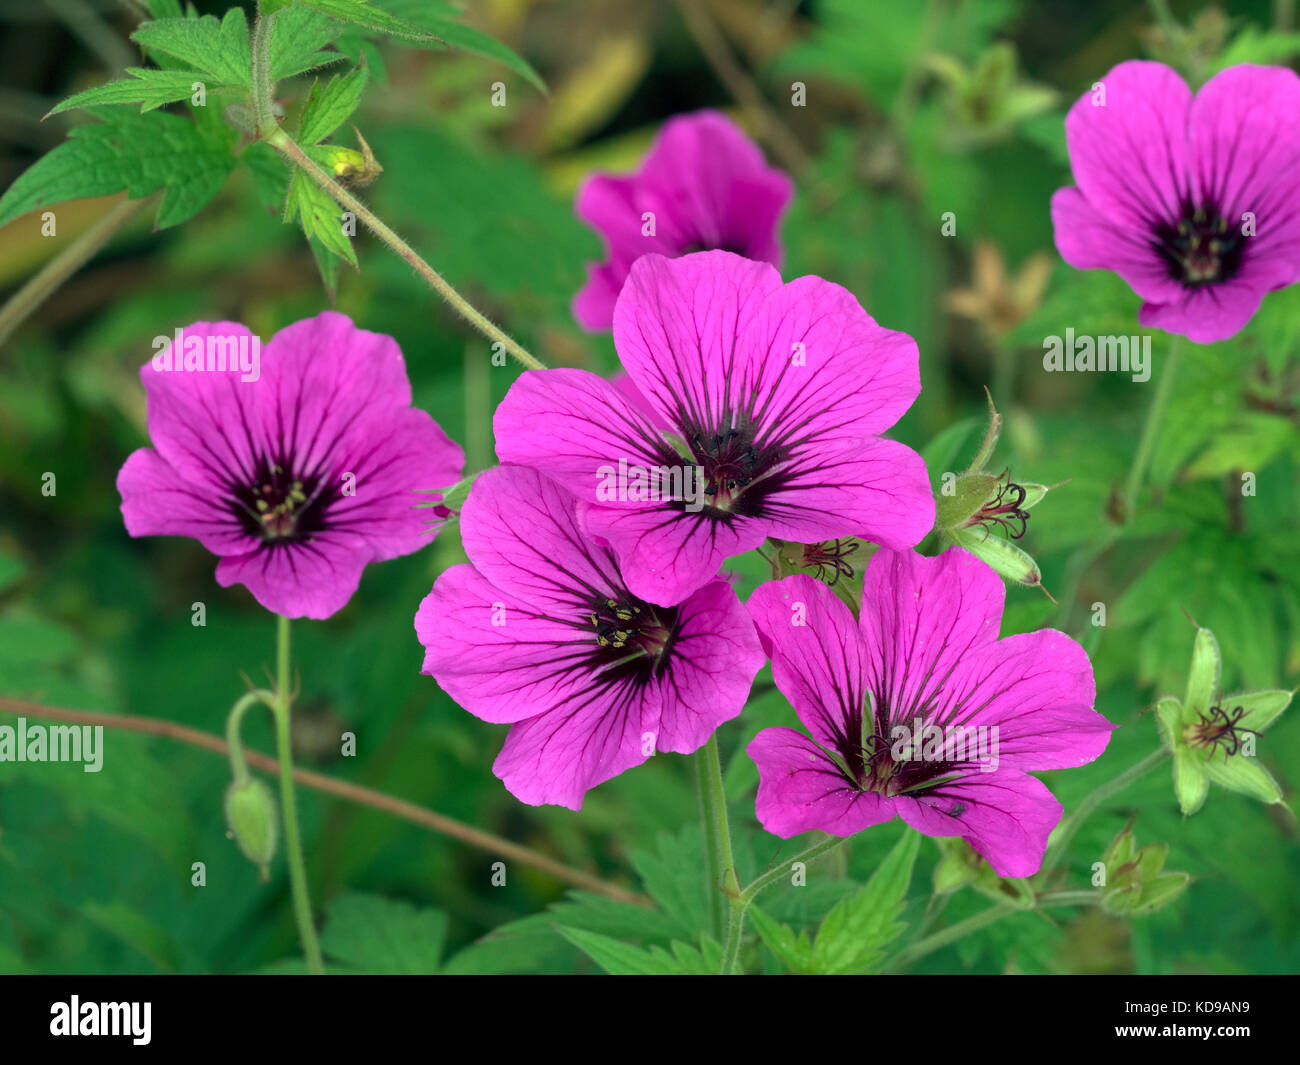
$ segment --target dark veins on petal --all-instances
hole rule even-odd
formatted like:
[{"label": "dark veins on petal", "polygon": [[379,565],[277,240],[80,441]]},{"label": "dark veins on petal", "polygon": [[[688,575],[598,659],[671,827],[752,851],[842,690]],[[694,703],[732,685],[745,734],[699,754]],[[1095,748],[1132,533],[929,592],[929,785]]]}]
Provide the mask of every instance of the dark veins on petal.
[{"label": "dark veins on petal", "polygon": [[851,692],[839,692],[842,719],[838,714],[824,714],[823,723],[831,733],[832,749],[828,752],[844,780],[856,790],[890,796],[907,793],[916,797],[954,779],[966,776],[976,765],[968,759],[949,759],[938,753],[938,757],[924,757],[922,738],[915,738],[910,753],[905,742],[898,758],[894,757],[889,713],[878,708],[872,714],[866,711],[874,702],[868,695]]}]

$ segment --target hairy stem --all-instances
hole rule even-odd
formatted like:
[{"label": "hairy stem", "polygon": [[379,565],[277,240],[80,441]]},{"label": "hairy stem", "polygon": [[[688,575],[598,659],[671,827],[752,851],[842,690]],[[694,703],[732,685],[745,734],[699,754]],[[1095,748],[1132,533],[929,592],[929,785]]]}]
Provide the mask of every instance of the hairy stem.
[{"label": "hairy stem", "polygon": [[[570,867],[544,854],[386,793],[297,767],[292,771],[295,783],[315,791],[387,813],[473,847],[535,869],[557,880],[619,902],[648,906],[647,898]],[[52,707],[0,695],[0,712],[40,719],[95,726],[170,739],[195,748],[226,756],[229,749],[227,741],[219,736],[163,719]],[[240,753],[251,768],[270,774],[279,771],[276,759],[260,752],[244,750]]]},{"label": "hairy stem", "polygon": [[[997,903],[939,931],[914,942],[894,957],[886,967],[885,972],[894,972],[907,967],[922,958],[954,943],[1014,913],[1029,911],[1020,907]],[[1100,904],[1100,893],[1092,891],[1072,891],[1045,894],[1036,901],[1036,909],[1072,906],[1094,906]]]},{"label": "hairy stem", "polygon": [[789,874],[796,863],[809,863],[821,856],[843,845],[847,840],[843,837],[828,836],[809,846],[784,862],[759,876],[741,891],[740,901],[746,909],[761,891]]},{"label": "hairy stem", "polygon": [[276,127],[272,105],[274,86],[271,76],[269,59],[271,32],[276,12],[266,15],[260,13],[255,22],[251,40],[251,73],[253,90],[252,97],[256,127],[260,131]]},{"label": "hairy stem", "polygon": [[468,322],[530,369],[544,369],[544,364],[501,330],[464,298],[431,266],[388,226],[306,154],[299,145],[282,130],[277,128],[263,133],[264,138],[342,206],[353,213],[384,243],[411,267]]},{"label": "hairy stem", "polygon": [[116,233],[147,206],[156,200],[153,195],[134,200],[122,199],[88,230],[65,247],[11,297],[0,310],[0,345],[57,289],[74,273],[103,248]]},{"label": "hairy stem", "polygon": [[274,708],[280,775],[280,785],[287,856],[295,915],[309,971],[314,974],[324,974],[324,966],[313,920],[300,832],[292,765],[289,675],[290,661],[290,623],[288,618],[277,615],[277,678]]},{"label": "hairy stem", "polygon": [[809,862],[820,856],[833,851],[844,843],[846,839],[839,837],[827,837],[798,853],[790,859],[759,876],[743,890],[731,896],[726,933],[723,949],[722,974],[731,974],[737,972],[737,963],[747,910],[758,893],[790,872],[797,862]]}]

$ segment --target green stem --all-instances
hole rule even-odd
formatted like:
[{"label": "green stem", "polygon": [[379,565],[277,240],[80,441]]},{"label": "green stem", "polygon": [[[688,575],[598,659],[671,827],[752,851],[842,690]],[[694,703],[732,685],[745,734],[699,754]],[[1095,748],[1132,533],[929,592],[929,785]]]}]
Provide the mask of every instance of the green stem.
[{"label": "green stem", "polygon": [[820,856],[833,851],[847,841],[842,837],[828,837],[808,847],[788,860],[759,876],[742,891],[731,894],[721,971],[724,975],[737,972],[737,963],[747,911],[753,900],[761,891],[789,873],[797,862],[809,862]]},{"label": "green stem", "polygon": [[291,744],[289,679],[290,663],[290,623],[287,617],[277,616],[277,681],[274,710],[280,771],[281,801],[283,810],[286,847],[294,909],[309,972],[313,974],[324,974],[324,966],[313,921],[302,849],[294,786]]},{"label": "green stem", "polygon": [[714,908],[725,897],[731,902],[727,912],[724,954],[721,972],[727,974],[734,972],[739,946],[739,921],[743,921],[743,913],[736,912],[740,889],[735,868],[720,758],[716,733],[699,752],[698,767],[704,803],[706,843],[711,843],[711,858],[709,862],[710,885],[711,911],[716,915],[718,911]]},{"label": "green stem", "polygon": [[228,718],[226,728],[226,737],[233,778],[236,782],[242,782],[250,777],[241,741],[241,731],[243,718],[249,708],[261,703],[274,710],[274,696],[262,690],[255,690],[247,693],[238,700],[233,707]]},{"label": "green stem", "polygon": [[911,944],[892,959],[885,971],[894,971],[904,968],[925,956],[943,948],[1017,911],[1017,906],[995,904]]},{"label": "green stem", "polygon": [[[894,972],[904,968],[922,958],[941,949],[1014,913],[1027,911],[1020,907],[1003,904],[995,904],[933,934],[917,940],[894,957],[886,967],[885,972]],[[1067,906],[1094,906],[1100,904],[1100,893],[1092,891],[1072,891],[1046,894],[1037,899],[1036,907],[1040,909]]]},{"label": "green stem", "polygon": [[1140,492],[1153,455],[1160,428],[1172,393],[1172,387],[1182,348],[1182,338],[1174,336],[1162,369],[1156,391],[1147,414],[1136,454],[1125,483],[1123,498],[1123,523],[1130,522],[1136,512],[1137,498]]},{"label": "green stem", "polygon": [[1076,832],[1099,805],[1149,773],[1170,756],[1170,752],[1162,747],[1110,781],[1101,785],[1088,795],[1062,824],[1054,841],[1049,847],[1039,874],[1040,877],[1049,872],[1057,865]]},{"label": "green stem", "polygon": [[500,329],[463,297],[430,265],[387,225],[307,155],[297,143],[279,128],[261,130],[265,140],[284,155],[342,206],[353,213],[384,243],[411,267],[468,322],[490,339],[498,343],[525,366],[531,369],[544,369],[545,365]]},{"label": "green stem", "polygon": [[713,812],[706,747],[699,750],[695,756],[697,782],[705,846],[706,864],[706,891],[708,902],[711,935],[721,936],[724,918],[724,907],[723,898],[719,888],[721,872],[718,854],[717,823]]},{"label": "green stem", "polygon": [[155,201],[155,195],[136,199],[121,200],[89,229],[65,247],[11,297],[0,310],[0,345],[58,288],[74,273],[104,247],[115,234],[144,208]]},{"label": "green stem", "polygon": [[747,908],[757,895],[766,888],[787,875],[796,863],[807,864],[826,853],[835,849],[847,841],[844,837],[829,836],[809,846],[784,862],[759,876],[741,891],[739,901]]}]

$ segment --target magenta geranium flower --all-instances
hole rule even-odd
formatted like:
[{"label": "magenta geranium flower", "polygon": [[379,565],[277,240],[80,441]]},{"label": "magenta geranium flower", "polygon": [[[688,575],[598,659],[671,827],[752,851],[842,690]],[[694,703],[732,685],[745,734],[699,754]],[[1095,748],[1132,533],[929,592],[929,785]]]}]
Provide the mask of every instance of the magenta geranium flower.
[{"label": "magenta geranium flower", "polygon": [[614,341],[630,380],[661,420],[646,416],[624,389],[581,369],[526,371],[515,383],[494,416],[500,460],[539,468],[584,500],[583,527],[614,547],[631,593],[654,604],[676,604],[715,575],[723,559],[758,547],[768,536],[809,544],[851,535],[895,547],[913,546],[931,530],[934,501],[920,455],[879,435],[905,412],[920,392],[917,348],[911,337],[879,327],[846,289],[810,275],[784,285],[772,265],[713,250],[672,260],[652,254],[637,260],[620,297],[614,323]]},{"label": "magenta geranium flower", "polygon": [[1114,727],[1092,709],[1095,691],[1091,663],[1082,648],[1062,632],[1046,630],[998,639],[1006,589],[992,569],[959,548],[952,548],[935,558],[888,550],[879,551],[866,567],[860,624],[829,587],[802,574],[760,586],[748,603],[773,662],[773,676],[811,736],[789,728],[765,728],[747,747],[760,772],[756,812],[766,830],[784,838],[815,829],[844,837],[897,816],[928,836],[962,836],[1003,876],[1028,876],[1040,867],[1049,834],[1061,818],[1062,806],[1030,771],[1080,766],[1100,756]]},{"label": "magenta geranium flower", "polygon": [[1101,81],[1105,93],[1089,92],[1073,105],[1066,119],[1067,142],[1077,187],[1058,190],[1051,201],[1057,248],[1071,266],[1114,270],[1144,299],[1139,323],[1207,343],[1234,336],[1253,316],[1265,294],[1300,278],[1300,79],[1291,69],[1242,65],[1218,73],[1194,96],[1176,72],[1158,62],[1131,61],[1118,64]]},{"label": "magenta geranium flower", "polygon": [[656,253],[671,257],[717,248],[780,266],[779,219],[794,190],[786,174],[766,165],[760,149],[723,115],[712,110],[672,118],[665,124],[637,174],[627,177],[595,175],[581,187],[576,204],[577,214],[603,236],[609,260],[588,265],[589,282],[574,300],[574,316],[587,330],[599,331],[611,328],[616,300],[633,263],[643,254]]},{"label": "magenta geranium flower", "polygon": [[580,809],[586,791],[660,752],[693,753],[720,725],[740,714],[753,679],[765,661],[752,620],[726,580],[711,580],[678,606],[663,608],[632,595],[610,550],[585,537],[576,518],[576,500],[535,471],[505,465],[482,473],[476,480],[461,514],[463,542],[470,561],[442,572],[416,614],[415,629],[426,652],[423,667],[453,699],[481,720],[512,725],[493,769],[511,793],[524,802]]},{"label": "magenta geranium flower", "polygon": [[327,312],[284,328],[264,346],[242,324],[200,322],[179,331],[181,338],[140,370],[148,398],[148,431],[154,447],[137,450],[128,458],[117,479],[125,525],[131,536],[173,535],[194,537],[220,558],[215,577],[222,586],[243,583],[264,608],[287,617],[326,618],[343,607],[357,588],[365,564],[414,552],[433,538],[430,509],[415,509],[460,478],[464,455],[426,412],[411,407],[411,391],[400,349],[391,337],[360,330],[343,314]]}]

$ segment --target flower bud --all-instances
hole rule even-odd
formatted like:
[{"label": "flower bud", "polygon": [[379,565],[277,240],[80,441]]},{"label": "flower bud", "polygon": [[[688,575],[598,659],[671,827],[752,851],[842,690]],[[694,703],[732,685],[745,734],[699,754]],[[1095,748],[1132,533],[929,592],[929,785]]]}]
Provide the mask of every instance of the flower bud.
[{"label": "flower bud", "polygon": [[270,790],[260,781],[250,777],[233,781],[225,794],[225,811],[229,832],[247,858],[259,866],[262,879],[269,879],[269,863],[275,853],[278,836],[278,816],[276,802]]},{"label": "flower bud", "polygon": [[1187,872],[1163,872],[1169,849],[1166,844],[1151,844],[1138,850],[1130,823],[1112,842],[1102,858],[1107,877],[1102,896],[1102,909],[1111,914],[1130,917],[1146,916],[1169,904],[1185,890],[1191,878]]},{"label": "flower bud", "polygon": [[368,144],[354,125],[355,131],[361,150],[350,149],[340,145],[328,144],[317,146],[309,153],[339,181],[346,186],[364,187],[372,183],[384,169],[377,161]]},{"label": "flower bud", "polygon": [[940,837],[935,840],[943,855],[934,872],[934,890],[936,894],[948,894],[968,885],[987,898],[1022,909],[1031,909],[1035,903],[1035,894],[1024,879],[1000,878],[982,857],[960,837]]}]

